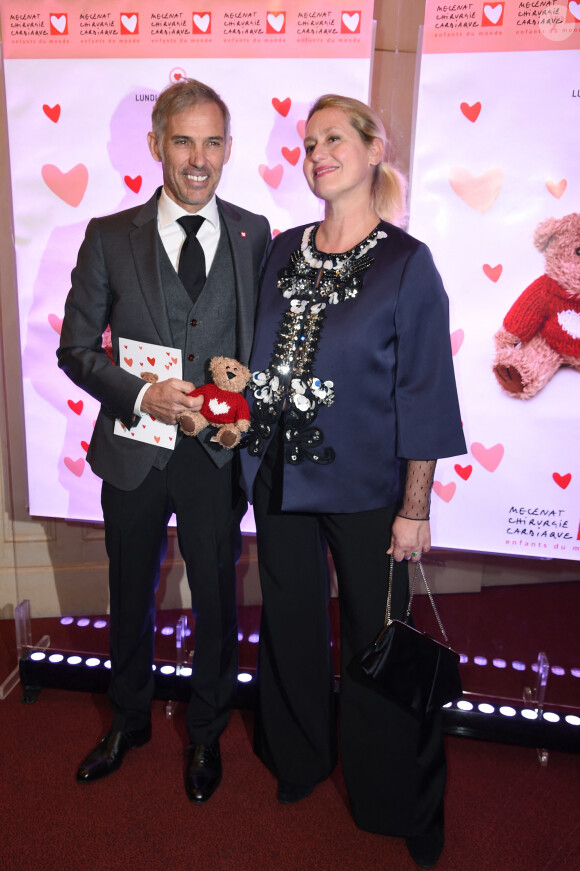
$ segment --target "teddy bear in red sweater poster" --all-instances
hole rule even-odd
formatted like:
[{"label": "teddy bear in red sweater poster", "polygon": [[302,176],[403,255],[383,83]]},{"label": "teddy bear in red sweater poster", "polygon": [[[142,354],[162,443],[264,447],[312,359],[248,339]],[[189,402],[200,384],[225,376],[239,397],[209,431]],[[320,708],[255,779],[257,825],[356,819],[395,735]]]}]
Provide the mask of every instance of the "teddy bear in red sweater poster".
[{"label": "teddy bear in red sweater poster", "polygon": [[562,366],[568,366],[580,371],[580,213],[572,213],[560,219],[551,218],[538,225],[534,234],[534,244],[545,256],[545,273],[526,288],[506,314],[502,327],[495,335],[496,354],[493,366],[494,373],[502,389],[510,396],[521,399],[531,399],[541,390]]}]

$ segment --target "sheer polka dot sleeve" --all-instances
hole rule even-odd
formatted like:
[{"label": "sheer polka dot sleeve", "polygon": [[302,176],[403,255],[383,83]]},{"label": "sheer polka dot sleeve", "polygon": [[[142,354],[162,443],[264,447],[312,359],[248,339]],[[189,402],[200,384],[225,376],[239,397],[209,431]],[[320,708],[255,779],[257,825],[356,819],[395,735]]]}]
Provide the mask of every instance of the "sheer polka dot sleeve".
[{"label": "sheer polka dot sleeve", "polygon": [[436,464],[436,460],[408,460],[407,467],[406,483],[403,501],[398,513],[400,517],[413,520],[429,520],[430,512],[430,500]]}]

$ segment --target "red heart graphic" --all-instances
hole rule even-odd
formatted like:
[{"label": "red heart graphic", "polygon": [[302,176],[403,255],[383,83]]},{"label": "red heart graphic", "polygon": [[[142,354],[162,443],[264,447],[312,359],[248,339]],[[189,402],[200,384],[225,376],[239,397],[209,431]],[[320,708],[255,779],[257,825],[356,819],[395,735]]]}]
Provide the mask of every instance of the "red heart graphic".
[{"label": "red heart graphic", "polygon": [[146,424],[142,424],[142,428],[146,428]]},{"label": "red heart graphic", "polygon": [[150,416],[151,420],[154,421],[157,419],[154,416]]},{"label": "red heart graphic", "polygon": [[483,267],[484,274],[491,280],[496,283],[500,277],[502,273],[503,269],[501,263],[494,267],[489,266],[488,264],[484,264]]},{"label": "red heart graphic", "polygon": [[463,467],[459,464],[455,464],[454,468],[458,475],[464,480],[468,480],[472,473],[472,466],[470,465]]},{"label": "red heart graphic", "polygon": [[171,360],[173,364],[177,364],[178,360],[178,358],[175,358],[171,357]]},{"label": "red heart graphic", "polygon": [[74,460],[69,457],[65,457],[64,462],[65,466],[77,477],[81,477],[83,473],[85,465],[85,459],[81,457],[80,459]]},{"label": "red heart graphic", "polygon": [[83,401],[81,400],[75,402],[71,400],[68,400],[68,406],[75,414],[80,415],[83,409]]},{"label": "red heart graphic", "polygon": [[158,436],[154,436],[154,439],[157,444],[159,444],[160,440],[160,437]]},{"label": "red heart graphic", "polygon": [[59,317],[54,314],[48,314],[48,321],[50,325],[56,333],[60,335],[62,326],[63,319]]},{"label": "red heart graphic", "polygon": [[165,366],[166,370],[169,370],[170,369],[170,365],[172,364],[166,364]]},{"label": "red heart graphic", "polygon": [[51,107],[46,104],[42,107],[45,114],[49,119],[55,123],[57,123],[59,119],[61,111],[61,108],[59,104],[54,105],[56,106]]},{"label": "red heart graphic", "polygon": [[442,499],[446,502],[450,502],[454,495],[456,490],[456,485],[453,481],[445,485],[438,481],[434,481],[433,485],[433,489],[436,494]]},{"label": "red heart graphic", "polygon": [[85,441],[81,441],[81,446],[85,452],[87,452],[90,444]]},{"label": "red heart graphic", "polygon": [[135,435],[135,433],[133,432],[131,432],[131,436],[134,437]]},{"label": "red heart graphic", "polygon": [[155,358],[153,358],[147,357],[148,363],[152,366],[156,365],[155,364]]},{"label": "red heart graphic", "polygon": [[300,147],[297,147],[291,150],[284,146],[281,150],[282,154],[289,163],[294,166],[296,165],[300,157]]},{"label": "red heart graphic", "polygon": [[273,229],[272,232],[272,237],[274,237],[280,234],[281,231],[278,229]]},{"label": "red heart graphic", "polygon": [[561,475],[557,473],[553,473],[553,479],[557,485],[563,489],[567,488],[572,478],[571,472],[564,475]]},{"label": "red heart graphic", "polygon": [[261,165],[258,167],[260,175],[269,186],[275,189],[278,187],[282,179],[284,170],[282,165],[280,163],[271,169],[266,165]]},{"label": "red heart graphic", "polygon": [[169,437],[169,440],[172,441],[173,439],[173,437]]},{"label": "red heart graphic", "polygon": [[479,116],[482,107],[480,102],[477,102],[470,106],[470,105],[463,101],[460,105],[460,109],[466,118],[472,122],[475,122]]},{"label": "red heart graphic", "polygon": [[281,101],[276,98],[272,98],[272,104],[276,111],[284,117],[288,115],[291,105],[291,100],[289,97]]},{"label": "red heart graphic", "polygon": [[128,175],[124,176],[124,180],[126,184],[132,192],[137,193],[140,191],[142,184],[142,178],[140,175],[133,178]]},{"label": "red heart graphic", "polygon": [[87,168],[83,164],[79,164],[74,167],[68,172],[62,172],[57,166],[50,164],[46,164],[42,166],[41,173],[43,179],[48,188],[61,199],[68,204],[74,207],[78,206],[83,198],[88,184],[89,176]]},{"label": "red heart graphic", "polygon": [[296,127],[298,133],[301,139],[304,140],[305,136],[306,126],[306,120],[302,120],[297,122]]},{"label": "red heart graphic", "polygon": [[127,366],[132,367],[133,363],[133,359],[131,358],[124,357],[123,359]]}]

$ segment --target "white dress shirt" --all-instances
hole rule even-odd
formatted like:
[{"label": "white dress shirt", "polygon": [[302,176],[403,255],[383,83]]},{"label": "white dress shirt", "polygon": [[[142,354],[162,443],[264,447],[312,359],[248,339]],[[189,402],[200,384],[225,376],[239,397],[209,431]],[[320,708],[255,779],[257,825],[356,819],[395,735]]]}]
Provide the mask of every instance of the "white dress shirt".
[{"label": "white dress shirt", "polygon": [[[185,231],[177,221],[178,218],[192,214],[180,206],[168,196],[163,187],[158,202],[158,229],[161,240],[168,256],[174,268],[178,272],[179,257],[186,235]],[[220,219],[215,194],[210,201],[194,214],[205,217],[205,219],[197,234],[197,238],[200,243],[204,253],[206,265],[206,276],[209,272],[218,246],[220,234]],[[140,417],[142,399],[146,391],[152,385],[146,382],[137,397],[134,408],[134,414]]]}]

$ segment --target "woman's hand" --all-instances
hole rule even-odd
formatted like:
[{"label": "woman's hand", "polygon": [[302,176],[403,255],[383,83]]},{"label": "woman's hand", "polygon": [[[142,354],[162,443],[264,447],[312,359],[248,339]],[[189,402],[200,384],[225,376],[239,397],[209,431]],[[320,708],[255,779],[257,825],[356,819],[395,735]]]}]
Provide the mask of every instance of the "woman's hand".
[{"label": "woman's hand", "polygon": [[392,525],[391,542],[387,554],[392,555],[395,561],[406,559],[411,559],[414,563],[421,559],[422,554],[428,552],[431,546],[430,525],[429,520],[410,520],[397,515]]}]

